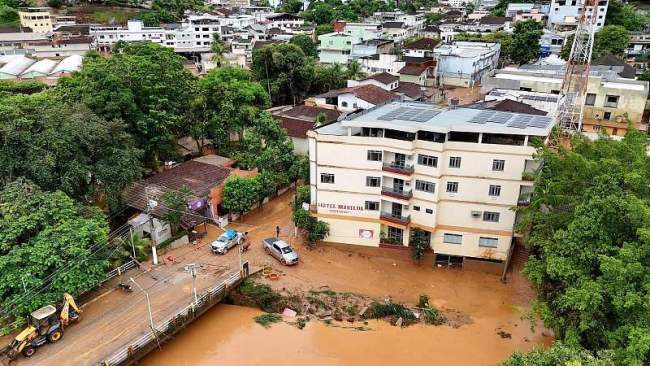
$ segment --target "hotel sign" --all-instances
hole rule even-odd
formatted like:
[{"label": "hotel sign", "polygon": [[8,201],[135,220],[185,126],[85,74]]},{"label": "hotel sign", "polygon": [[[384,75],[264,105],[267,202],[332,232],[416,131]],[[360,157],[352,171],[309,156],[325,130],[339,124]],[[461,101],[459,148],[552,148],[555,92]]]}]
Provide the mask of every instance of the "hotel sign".
[{"label": "hotel sign", "polygon": [[318,203],[318,208],[326,209],[327,211],[337,213],[346,213],[362,211],[364,210],[364,207],[359,205],[334,204],[330,203]]}]

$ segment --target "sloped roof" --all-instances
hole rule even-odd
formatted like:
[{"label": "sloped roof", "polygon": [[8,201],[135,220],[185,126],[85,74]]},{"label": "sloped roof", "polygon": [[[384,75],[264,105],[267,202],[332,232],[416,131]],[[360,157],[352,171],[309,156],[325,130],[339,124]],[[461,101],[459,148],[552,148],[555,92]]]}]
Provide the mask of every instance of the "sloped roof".
[{"label": "sloped roof", "polygon": [[399,74],[410,75],[411,75],[415,76],[420,75],[425,72],[428,68],[433,67],[430,63],[422,63],[418,64],[408,64],[398,71]]},{"label": "sloped roof", "polygon": [[420,49],[431,50],[435,47],[441,42],[439,39],[426,38],[422,38],[415,41],[409,43],[404,46],[405,49]]},{"label": "sloped roof", "polygon": [[385,22],[382,24],[383,28],[403,28],[404,24],[403,22]]},{"label": "sloped roof", "polygon": [[33,64],[37,61],[26,57],[21,57],[12,59],[1,67],[0,68],[0,73],[14,76],[18,76],[22,73]]},{"label": "sloped roof", "polygon": [[506,17],[490,16],[489,15],[480,18],[479,21],[480,24],[505,24],[506,20],[507,21],[511,19]]},{"label": "sloped roof", "polygon": [[72,55],[65,58],[52,70],[51,74],[62,72],[74,72],[80,70],[83,64],[83,56],[77,55]]},{"label": "sloped roof", "polygon": [[286,13],[279,13],[281,14],[276,14],[268,16],[267,19],[272,20],[282,20],[287,19],[296,20],[303,19],[302,17],[294,14]]},{"label": "sloped roof", "polygon": [[363,80],[368,80],[370,79],[375,80],[383,84],[388,85],[393,83],[394,82],[399,80],[399,77],[386,72],[381,72],[383,73],[378,73],[370,76]]},{"label": "sloped roof", "polygon": [[546,116],[548,112],[541,110],[537,109],[533,107],[528,104],[513,100],[509,99],[506,99],[498,101],[493,101],[481,102],[466,106],[466,107],[476,109],[487,109],[505,112],[523,113],[528,114]]},{"label": "sloped roof", "polygon": [[44,75],[48,75],[55,67],[59,63],[53,60],[47,59],[43,59],[36,62],[24,71],[23,70],[22,74],[32,73],[36,73]]},{"label": "sloped roof", "polygon": [[399,96],[393,92],[384,90],[384,89],[374,85],[368,84],[365,85],[361,85],[329,91],[328,93],[322,94],[316,97],[324,98],[335,97],[344,94],[353,94],[358,98],[375,105],[381,104],[393,100],[398,100]]},{"label": "sloped roof", "polygon": [[633,79],[636,77],[636,69],[632,66],[628,64],[621,59],[611,54],[607,54],[609,55],[602,56],[596,59],[591,61],[591,65],[612,66],[618,66],[623,67],[623,71],[619,72],[618,75],[624,78],[628,78]]},{"label": "sloped roof", "polygon": [[273,116],[281,122],[282,127],[286,129],[289,136],[299,138],[305,138],[307,131],[313,128],[317,117],[323,112],[326,116],[325,124],[337,120],[341,113],[338,111],[331,109],[314,106],[299,105],[297,106],[285,106],[275,107],[268,110]]},{"label": "sloped roof", "polygon": [[421,87],[421,86],[415,83],[407,82],[400,82],[398,87],[394,91],[398,93],[403,94],[408,97],[414,100],[418,100],[424,96],[424,92]]}]

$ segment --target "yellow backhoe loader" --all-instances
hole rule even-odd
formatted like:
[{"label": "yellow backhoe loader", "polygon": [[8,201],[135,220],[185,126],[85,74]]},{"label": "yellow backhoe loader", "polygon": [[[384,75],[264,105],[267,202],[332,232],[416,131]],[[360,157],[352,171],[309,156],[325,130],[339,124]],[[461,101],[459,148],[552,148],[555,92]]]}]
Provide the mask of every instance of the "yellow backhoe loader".
[{"label": "yellow backhoe loader", "polygon": [[27,327],[15,337],[11,344],[5,347],[0,353],[7,359],[4,363],[8,363],[16,359],[20,352],[26,357],[32,357],[38,348],[46,343],[56,343],[62,338],[64,329],[73,321],[78,320],[81,310],[76,304],[73,298],[70,294],[65,293],[63,296],[63,304],[58,308],[53,305],[47,305],[31,313],[29,317],[29,323]]}]

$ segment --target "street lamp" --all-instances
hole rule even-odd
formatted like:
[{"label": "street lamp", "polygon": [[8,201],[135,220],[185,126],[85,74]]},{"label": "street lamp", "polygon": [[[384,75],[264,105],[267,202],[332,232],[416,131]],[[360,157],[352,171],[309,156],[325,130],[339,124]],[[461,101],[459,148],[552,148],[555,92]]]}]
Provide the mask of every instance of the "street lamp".
[{"label": "street lamp", "polygon": [[149,314],[150,326],[153,332],[155,330],[153,321],[151,305],[149,296],[148,292],[143,289],[132,277],[129,277],[130,281],[134,283],[145,295],[147,303],[148,312]]},{"label": "street lamp", "polygon": [[185,266],[185,271],[190,273],[192,277],[192,289],[194,300],[194,305],[198,305],[198,297],[195,282],[197,274],[196,269],[196,263],[192,263]]}]

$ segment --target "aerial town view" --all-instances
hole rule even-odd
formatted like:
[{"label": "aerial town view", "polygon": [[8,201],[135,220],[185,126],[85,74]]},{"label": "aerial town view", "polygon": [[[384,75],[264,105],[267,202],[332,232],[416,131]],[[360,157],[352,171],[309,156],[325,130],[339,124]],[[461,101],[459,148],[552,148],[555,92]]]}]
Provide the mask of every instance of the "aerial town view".
[{"label": "aerial town view", "polygon": [[457,366],[650,366],[650,1],[616,0],[0,0],[0,366],[129,365],[162,366],[226,365],[339,366],[448,365]]}]

